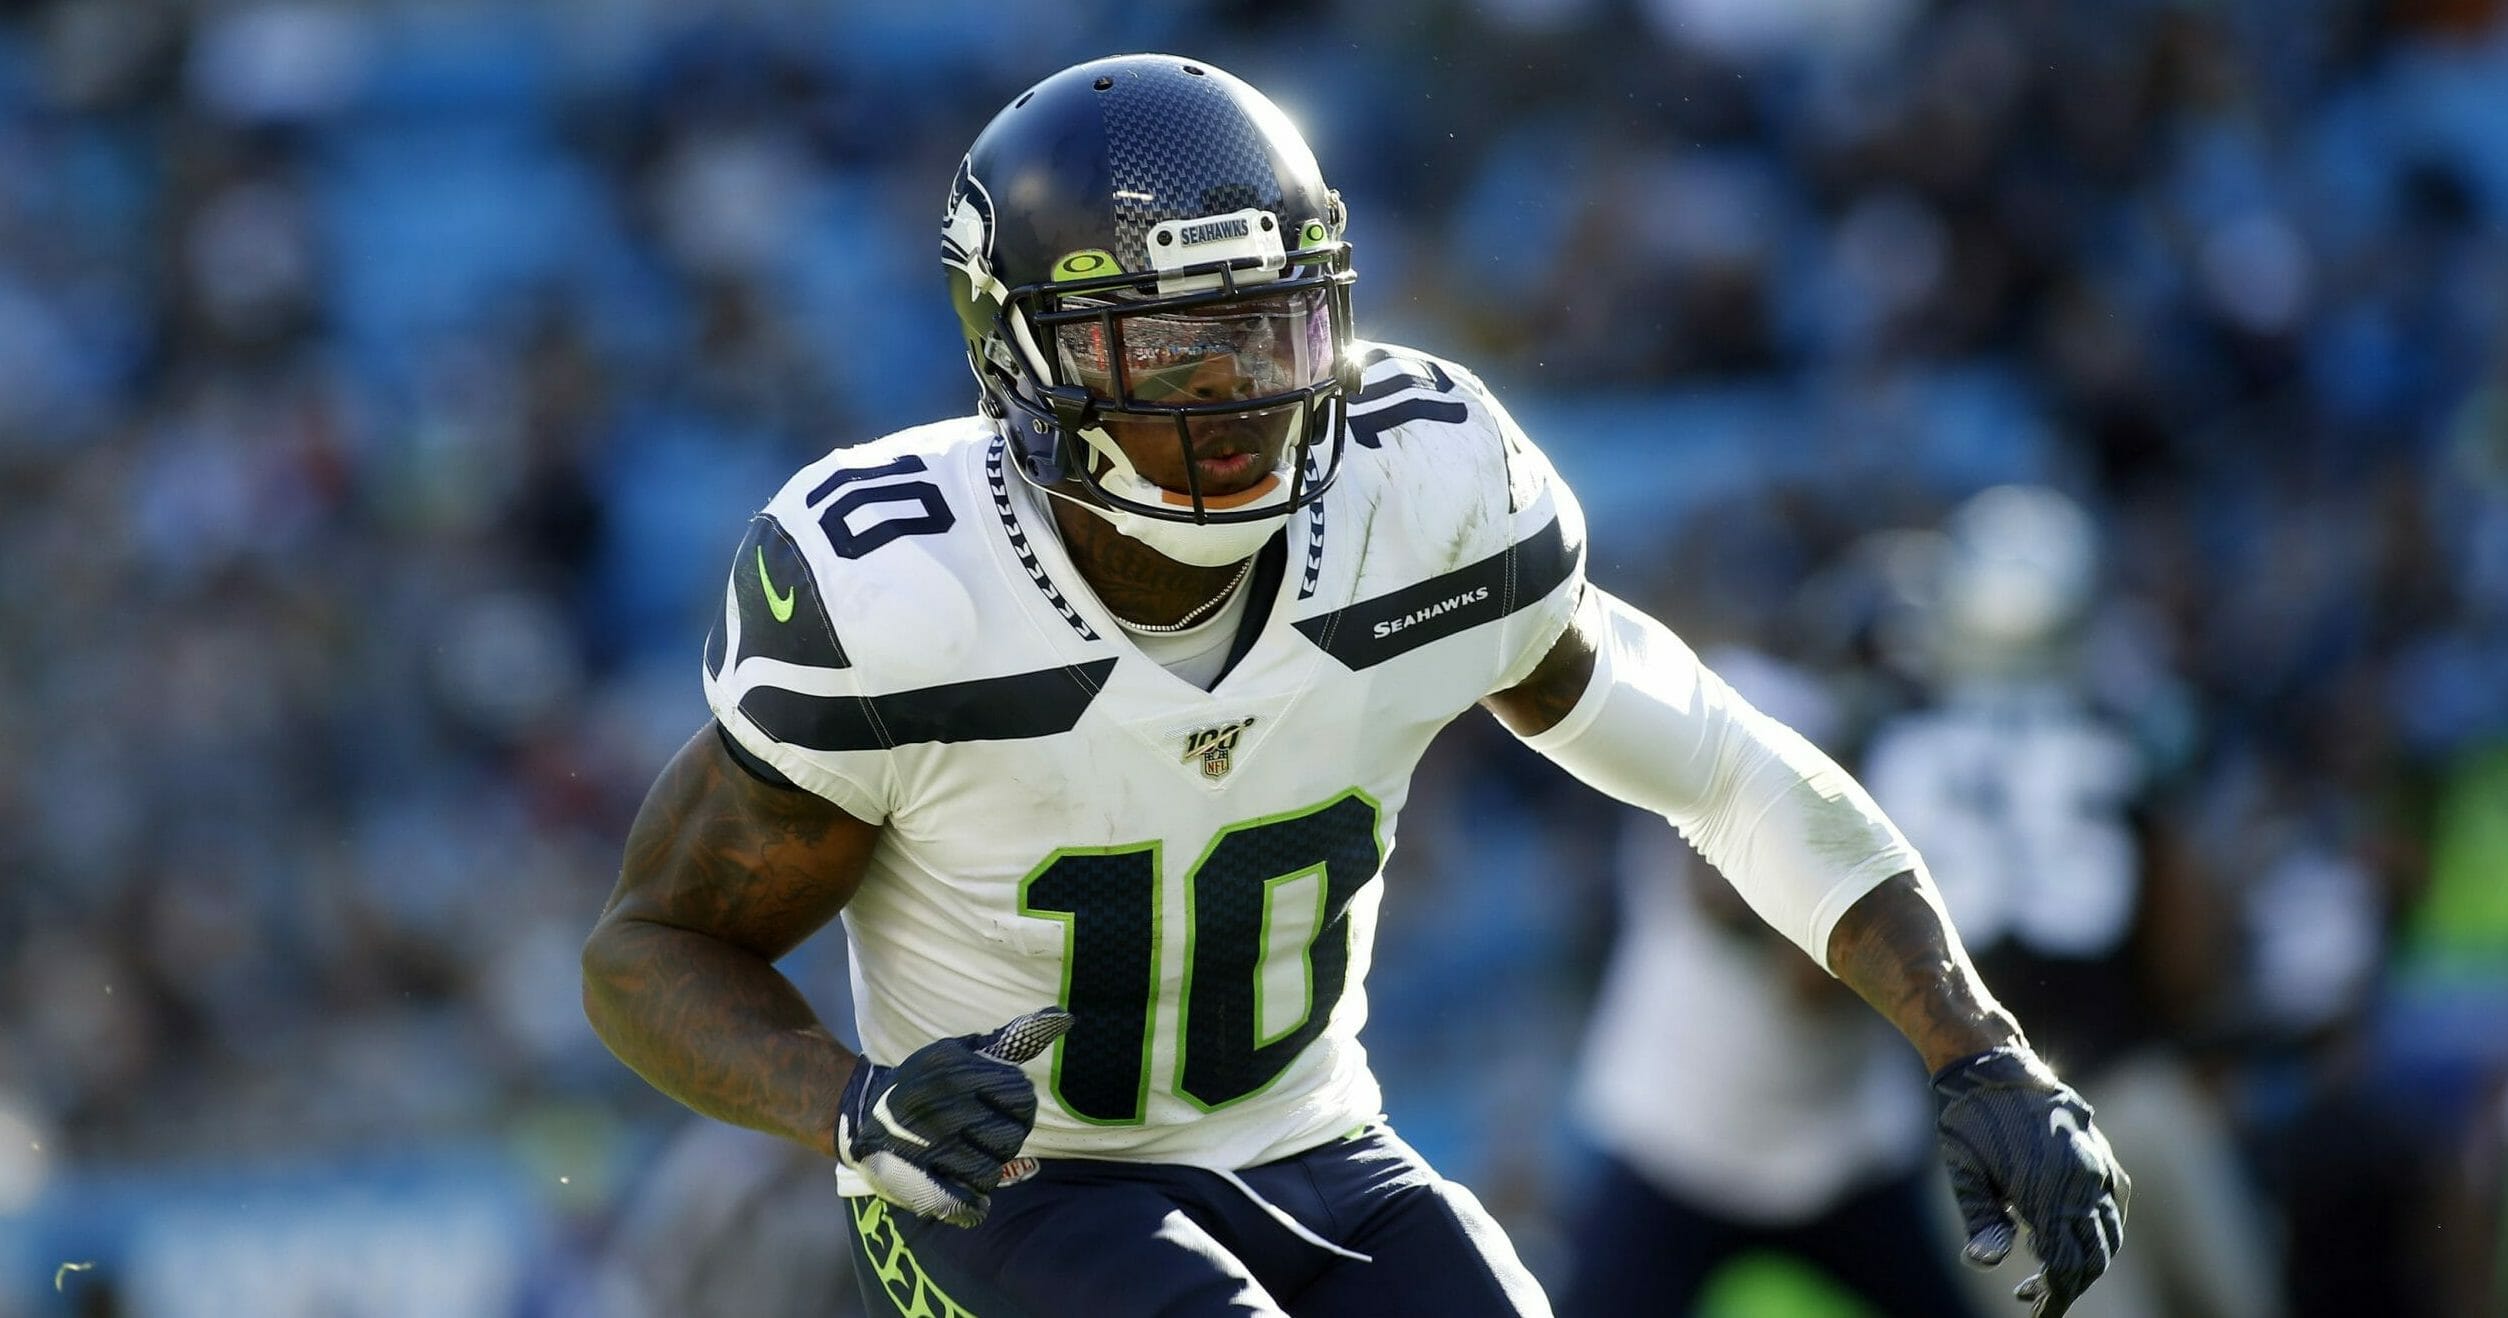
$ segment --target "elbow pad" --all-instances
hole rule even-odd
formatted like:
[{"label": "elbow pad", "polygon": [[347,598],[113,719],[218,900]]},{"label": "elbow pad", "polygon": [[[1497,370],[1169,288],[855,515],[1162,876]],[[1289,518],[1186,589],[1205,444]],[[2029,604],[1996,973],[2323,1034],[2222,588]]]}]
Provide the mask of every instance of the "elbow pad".
[{"label": "elbow pad", "polygon": [[1560,723],[1523,741],[1582,781],[1616,799],[1663,816],[1733,885],[1760,917],[1826,968],[1828,939],[1839,918],[1860,896],[1897,873],[1922,869],[1919,856],[1859,783],[1801,736],[1743,701],[1664,625],[1598,589],[1589,591],[1596,656],[1589,686]]}]

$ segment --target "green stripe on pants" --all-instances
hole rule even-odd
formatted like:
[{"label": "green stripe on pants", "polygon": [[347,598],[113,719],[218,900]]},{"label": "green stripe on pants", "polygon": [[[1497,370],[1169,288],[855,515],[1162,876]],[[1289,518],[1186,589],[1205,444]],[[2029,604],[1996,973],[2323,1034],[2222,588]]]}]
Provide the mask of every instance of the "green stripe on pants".
[{"label": "green stripe on pants", "polygon": [[901,1318],[977,1318],[972,1312],[952,1300],[920,1266],[898,1226],[892,1206],[872,1195],[861,1195],[846,1200],[860,1242],[864,1261]]}]

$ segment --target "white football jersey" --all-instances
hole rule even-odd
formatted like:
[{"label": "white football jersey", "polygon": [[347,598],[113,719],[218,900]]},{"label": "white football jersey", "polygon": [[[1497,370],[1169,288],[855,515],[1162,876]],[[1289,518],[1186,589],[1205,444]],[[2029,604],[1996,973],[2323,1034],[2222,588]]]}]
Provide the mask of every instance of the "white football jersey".
[{"label": "white football jersey", "polygon": [[1209,691],[1175,676],[1132,646],[1066,558],[1042,497],[1024,487],[990,421],[966,416],[836,451],[799,472],[751,523],[706,655],[706,692],[715,715],[741,745],[800,785],[886,829],[844,917],[863,1052],[889,1065],[936,1038],[981,1032],[1054,1002],[1078,1018],[1071,1032],[1032,1067],[1041,1100],[1028,1154],[1244,1167],[1312,1147],[1374,1118],[1381,1100],[1359,1040],[1382,875],[1415,764],[1437,730],[1486,695],[1524,679],[1565,628],[1583,586],[1583,516],[1551,467],[1474,377],[1452,364],[1405,350],[1366,345],[1343,474],[1259,559],[1243,652]]}]

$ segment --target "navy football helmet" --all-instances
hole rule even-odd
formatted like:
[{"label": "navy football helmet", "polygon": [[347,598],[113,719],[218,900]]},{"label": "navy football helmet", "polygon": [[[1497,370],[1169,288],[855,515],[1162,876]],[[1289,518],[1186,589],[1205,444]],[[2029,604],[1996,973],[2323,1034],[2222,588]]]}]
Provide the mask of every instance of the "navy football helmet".
[{"label": "navy football helmet", "polygon": [[[1213,66],[1171,55],[1141,54],[1085,62],[1050,76],[1014,100],[979,135],[954,178],[943,222],[943,259],[986,413],[997,421],[1024,476],[1043,488],[1076,478],[1127,530],[1172,532],[1140,521],[1231,527],[1233,541],[1318,499],[1339,473],[1353,376],[1348,289],[1353,280],[1343,208],[1293,124],[1263,94]],[[1275,470],[1248,491],[1206,495],[1193,463],[1193,424],[1213,418],[1264,423],[1289,435]],[[1111,418],[1144,419],[1174,429],[1189,489],[1172,491],[1141,478],[1103,427]]]}]

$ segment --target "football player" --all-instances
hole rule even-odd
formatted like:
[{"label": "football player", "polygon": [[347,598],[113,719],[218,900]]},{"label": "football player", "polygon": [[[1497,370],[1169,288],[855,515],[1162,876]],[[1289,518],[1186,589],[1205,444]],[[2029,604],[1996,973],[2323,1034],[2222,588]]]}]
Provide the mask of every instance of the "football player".
[{"label": "football player", "polygon": [[2119,647],[2099,644],[2101,556],[2095,521],[2066,495],[2041,485],[1992,487],[1963,502],[1911,558],[1924,563],[1894,659],[1919,686],[1919,699],[1875,728],[1861,765],[1864,782],[1919,846],[1976,962],[2039,1027],[2037,1043],[2100,1102],[2114,1146],[2133,1156],[2158,1217],[2145,1219],[2145,1242],[2077,1312],[2084,1318],[2126,1318],[2167,1311],[2216,1318],[2272,1318],[2280,1309],[2276,1261],[2223,1109],[2188,1042],[2203,1035],[2237,957],[2237,929],[2172,835],[2162,797],[2175,758],[2167,720],[2180,705],[2160,664],[2097,661]]},{"label": "football player", "polygon": [[[978,412],[832,452],[801,470],[749,524],[702,667],[713,718],[663,770],[630,834],[621,880],[584,951],[586,1008],[608,1046],[647,1079],[699,1112],[788,1136],[835,1158],[867,1300],[898,1314],[1496,1314],[1548,1312],[1545,1299],[1487,1212],[1392,1133],[1359,1040],[1382,877],[1414,765],[1441,726],[1476,703],[1579,778],[1679,825],[1768,922],[1881,1009],[1935,1068],[1943,1146],[1980,1256],[2001,1256],[2025,1225],[2043,1265],[2024,1289],[2041,1313],[2062,1312],[2118,1247],[2128,1187],[2082,1101],[2045,1066],[1975,975],[1906,841],[1838,767],[1733,696],[1671,632],[1585,582],[1582,515],[1548,463],[1471,373],[1422,353],[1353,339],[1345,210],[1287,117],[1256,91],[1207,63],[1141,54],[1066,68],[1019,96],[984,129],[954,176],[943,217],[943,259],[980,393]],[[840,1044],[773,962],[839,915],[849,942],[861,1053]]]}]

